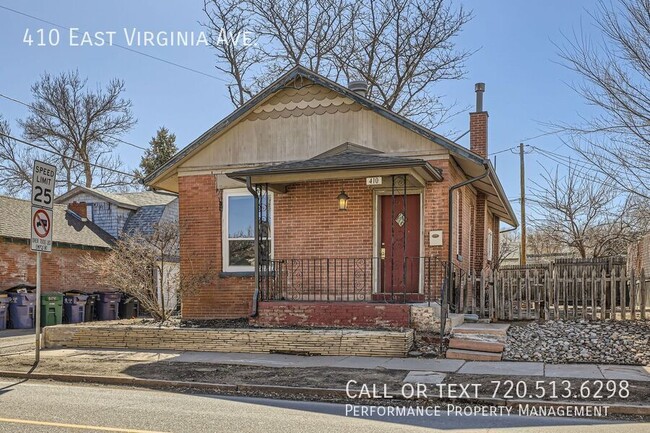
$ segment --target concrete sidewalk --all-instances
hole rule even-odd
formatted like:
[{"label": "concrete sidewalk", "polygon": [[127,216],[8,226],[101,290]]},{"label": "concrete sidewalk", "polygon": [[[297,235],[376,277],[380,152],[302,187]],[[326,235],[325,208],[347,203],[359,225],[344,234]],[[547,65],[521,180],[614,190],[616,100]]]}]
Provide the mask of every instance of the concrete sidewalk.
[{"label": "concrete sidewalk", "polygon": [[650,382],[650,366],[599,365],[591,364],[546,364],[539,362],[483,362],[448,359],[359,357],[327,356],[303,356],[272,354],[183,352],[174,357],[167,357],[166,362],[185,362],[246,365],[257,365],[267,367],[288,367],[301,368],[318,367],[372,369],[385,369],[465,374],[519,376],[565,378],[604,379],[644,381]]}]

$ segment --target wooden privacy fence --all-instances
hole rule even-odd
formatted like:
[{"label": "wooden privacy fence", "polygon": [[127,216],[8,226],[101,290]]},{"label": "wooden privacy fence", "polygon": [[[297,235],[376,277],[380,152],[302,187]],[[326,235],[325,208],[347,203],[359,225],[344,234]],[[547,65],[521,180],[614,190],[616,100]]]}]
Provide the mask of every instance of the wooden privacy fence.
[{"label": "wooden privacy fence", "polygon": [[484,271],[479,275],[471,273],[458,278],[456,284],[460,285],[461,298],[457,302],[463,312],[477,314],[481,317],[503,320],[556,319],[624,320],[650,319],[650,311],[646,311],[650,306],[650,279],[642,269],[640,273],[627,272],[624,264],[610,264],[599,266],[566,266],[557,264],[538,266],[510,267],[492,271]]}]

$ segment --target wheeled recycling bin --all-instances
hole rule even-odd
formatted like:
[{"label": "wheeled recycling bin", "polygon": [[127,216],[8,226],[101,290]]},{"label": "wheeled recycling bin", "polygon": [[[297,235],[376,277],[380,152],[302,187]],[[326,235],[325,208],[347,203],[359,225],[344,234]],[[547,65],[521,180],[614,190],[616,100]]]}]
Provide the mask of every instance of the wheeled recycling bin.
[{"label": "wheeled recycling bin", "polygon": [[119,317],[122,319],[131,319],[135,318],[139,316],[139,302],[137,298],[127,295],[123,295],[121,299],[119,310]]},{"label": "wheeled recycling bin", "polygon": [[11,300],[7,293],[0,292],[0,330],[3,330],[7,328],[8,310],[9,305]]},{"label": "wheeled recycling bin", "polygon": [[65,323],[81,323],[85,321],[86,305],[89,296],[83,292],[75,291],[70,291],[65,293],[63,300]]},{"label": "wheeled recycling bin", "polygon": [[94,321],[98,320],[98,314],[97,307],[99,300],[99,295],[95,294],[87,294],[87,297],[85,306],[84,321],[87,322]]},{"label": "wheeled recycling bin", "polygon": [[18,329],[27,329],[35,327],[35,308],[36,296],[33,290],[26,286],[19,286],[6,290],[11,300],[9,306],[9,324],[11,328]]},{"label": "wheeled recycling bin", "polygon": [[117,320],[119,312],[119,305],[121,298],[121,293],[117,292],[104,292],[100,293],[96,293],[100,296],[97,304],[98,320]]},{"label": "wheeled recycling bin", "polygon": [[61,293],[49,292],[41,295],[41,326],[51,326],[61,324],[63,320],[63,296]]}]

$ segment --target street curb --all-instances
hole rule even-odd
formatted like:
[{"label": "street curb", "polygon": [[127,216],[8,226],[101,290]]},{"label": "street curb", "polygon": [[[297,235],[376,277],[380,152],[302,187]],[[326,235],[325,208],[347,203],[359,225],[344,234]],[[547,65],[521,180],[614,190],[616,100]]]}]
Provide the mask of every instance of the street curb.
[{"label": "street curb", "polygon": [[[180,388],[218,392],[241,393],[272,393],[280,396],[293,397],[297,396],[328,397],[347,398],[347,392],[341,389],[319,388],[245,384],[238,385],[153,379],[148,379],[113,376],[100,376],[73,374],[43,373],[26,373],[7,371],[0,371],[0,377],[22,379],[51,380],[72,383],[91,383],[109,385],[131,386],[151,389]],[[516,407],[520,405],[555,407],[573,406],[582,407],[593,406],[597,404],[571,401],[515,400],[496,398],[485,398],[481,399],[467,398],[459,398],[457,399],[430,399],[430,401],[497,406]],[[627,415],[650,416],[650,405],[619,404],[608,405],[608,413],[616,415]],[[395,400],[414,400],[396,397]]]}]

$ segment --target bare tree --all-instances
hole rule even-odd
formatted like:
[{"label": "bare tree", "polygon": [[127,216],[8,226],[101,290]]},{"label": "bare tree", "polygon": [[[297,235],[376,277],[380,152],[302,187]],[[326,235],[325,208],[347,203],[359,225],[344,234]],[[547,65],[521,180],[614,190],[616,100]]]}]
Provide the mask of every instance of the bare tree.
[{"label": "bare tree", "polygon": [[0,191],[9,195],[16,195],[27,188],[31,181],[32,162],[33,160],[31,149],[18,145],[11,137],[11,130],[8,122],[0,115]]},{"label": "bare tree", "polygon": [[580,257],[602,257],[625,253],[628,244],[647,228],[646,224],[633,217],[632,211],[634,204],[630,196],[621,195],[615,185],[587,175],[571,167],[565,175],[560,175],[557,169],[552,172],[547,170],[542,176],[544,180],[534,183],[531,200],[539,216],[532,221],[536,230],[545,237],[547,243],[558,244],[576,251]]},{"label": "bare tree", "polygon": [[[112,250],[105,259],[101,259],[86,257],[85,265],[96,271],[101,283],[138,299],[146,311],[150,313],[155,320],[163,322],[170,318],[177,308],[177,300],[194,291],[201,285],[208,284],[214,276],[212,270],[195,270],[181,275],[179,264],[179,233],[178,222],[163,222],[157,225],[151,233],[136,232],[122,236],[115,244]],[[188,266],[192,267],[192,260],[188,259]]]},{"label": "bare tree", "polygon": [[603,38],[594,41],[580,32],[566,38],[566,43],[560,47],[560,55],[567,67],[575,71],[582,80],[573,87],[588,103],[598,109],[598,114],[576,125],[560,124],[558,129],[569,133],[568,144],[582,155],[585,160],[597,167],[605,178],[626,192],[650,199],[650,0],[616,0],[615,5],[601,0],[598,9],[592,16]]},{"label": "bare tree", "polygon": [[515,256],[515,253],[518,253],[520,249],[520,235],[519,231],[508,231],[510,232],[501,233],[499,239],[499,245],[497,261],[497,268],[504,264],[507,259],[513,257],[520,257],[517,255]]},{"label": "bare tree", "polygon": [[[59,184],[68,190],[75,184],[82,184],[88,187],[103,187],[107,188],[123,186],[132,183],[131,179],[110,170],[121,168],[122,163],[114,151],[120,135],[130,130],[135,123],[131,110],[131,102],[121,97],[124,90],[124,81],[113,80],[103,89],[98,86],[94,91],[87,87],[87,79],[81,79],[77,70],[56,76],[52,76],[46,73],[31,88],[34,101],[30,106],[30,115],[19,123],[22,127],[25,138],[49,150],[50,159],[55,159],[60,173]],[[32,156],[36,157],[39,152],[32,152]],[[19,161],[15,160],[12,164],[17,165]]]},{"label": "bare tree", "polygon": [[[443,80],[461,78],[464,73],[463,65],[470,52],[456,50],[453,41],[471,15],[461,7],[453,8],[448,0],[371,0],[364,2],[349,0],[204,0],[204,8],[208,21],[204,24],[211,34],[211,42],[217,54],[217,68],[232,78],[228,89],[234,106],[240,106],[262,87],[295,65],[301,65],[337,81],[341,79],[363,79],[369,83],[368,96],[392,111],[433,126],[441,123],[450,112],[433,92],[434,85]],[[241,32],[246,30],[252,32],[257,38],[256,43],[248,46],[223,42],[223,32]]]}]

